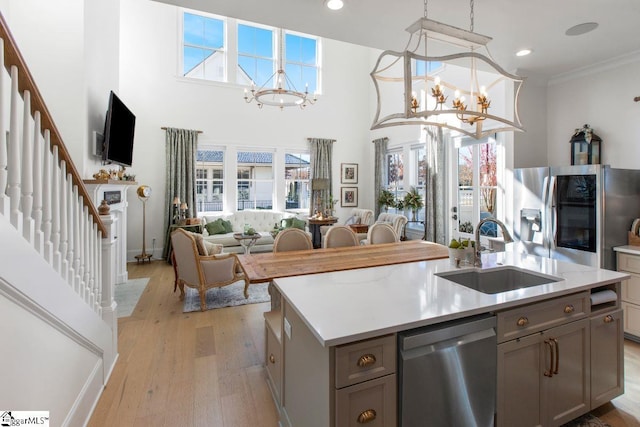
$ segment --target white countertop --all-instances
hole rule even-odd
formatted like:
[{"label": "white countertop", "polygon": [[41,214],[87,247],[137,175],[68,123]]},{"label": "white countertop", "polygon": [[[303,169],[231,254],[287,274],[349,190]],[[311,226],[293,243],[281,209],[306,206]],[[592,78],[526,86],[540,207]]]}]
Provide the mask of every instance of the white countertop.
[{"label": "white countertop", "polygon": [[617,282],[629,278],[627,274],[534,256],[500,252],[482,255],[483,268],[511,265],[564,279],[558,282],[494,294],[485,294],[436,276],[433,274],[457,269],[446,259],[402,264],[276,279],[274,284],[323,346],[333,346],[463,317],[507,308],[593,288],[598,286]]},{"label": "white countertop", "polygon": [[623,246],[612,247],[614,251],[627,253],[635,255],[640,255],[640,246],[625,245]]}]

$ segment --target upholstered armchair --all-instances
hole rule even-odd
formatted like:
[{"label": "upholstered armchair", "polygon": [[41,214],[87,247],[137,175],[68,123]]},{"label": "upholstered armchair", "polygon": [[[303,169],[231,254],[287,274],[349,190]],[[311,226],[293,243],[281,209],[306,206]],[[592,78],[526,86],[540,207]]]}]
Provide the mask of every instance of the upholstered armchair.
[{"label": "upholstered armchair", "polygon": [[[408,221],[407,217],[401,214],[386,213],[384,212],[379,214],[378,218],[375,223],[385,223],[391,225],[391,226],[398,236],[402,236],[403,229]],[[366,244],[369,243],[366,239],[360,243]]]},{"label": "upholstered armchair", "polygon": [[177,278],[177,283],[180,289],[180,300],[184,299],[184,285],[196,289],[199,293],[202,312],[206,309],[206,291],[212,288],[225,286],[241,280],[245,281],[244,292],[245,298],[248,298],[248,280],[245,278],[235,254],[200,255],[194,235],[182,229],[178,229],[171,234],[172,246]]},{"label": "upholstered armchair", "polygon": [[[349,217],[346,218],[343,225],[356,224],[371,225],[373,222],[374,214],[372,210],[367,209],[353,208],[350,212]],[[324,238],[328,230],[331,226],[320,226],[320,230],[322,237],[323,242]],[[362,240],[366,238],[366,233],[357,233],[358,240]]]}]

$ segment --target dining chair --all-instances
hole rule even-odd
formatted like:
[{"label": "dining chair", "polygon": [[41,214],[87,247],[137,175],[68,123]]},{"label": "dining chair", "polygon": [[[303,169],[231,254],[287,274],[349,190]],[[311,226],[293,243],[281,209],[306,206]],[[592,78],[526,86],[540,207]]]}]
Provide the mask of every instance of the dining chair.
[{"label": "dining chair", "polygon": [[277,233],[274,241],[273,250],[274,253],[281,252],[299,250],[313,249],[313,246],[311,238],[307,232],[297,228],[287,228]]},{"label": "dining chair", "polygon": [[324,248],[333,248],[353,246],[359,246],[359,241],[356,235],[350,227],[343,225],[334,225],[328,230],[324,240]]},{"label": "dining chair", "polygon": [[370,244],[392,243],[400,241],[399,236],[394,229],[389,223],[375,223],[369,228],[366,241]]}]

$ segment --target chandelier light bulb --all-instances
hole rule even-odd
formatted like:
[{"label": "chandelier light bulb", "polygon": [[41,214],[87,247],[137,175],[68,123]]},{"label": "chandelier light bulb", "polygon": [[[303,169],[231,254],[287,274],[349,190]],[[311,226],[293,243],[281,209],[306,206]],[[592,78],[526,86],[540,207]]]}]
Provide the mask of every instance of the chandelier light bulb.
[{"label": "chandelier light bulb", "polygon": [[343,1],[341,0],[327,0],[326,2],[326,6],[331,10],[341,10],[344,5]]}]

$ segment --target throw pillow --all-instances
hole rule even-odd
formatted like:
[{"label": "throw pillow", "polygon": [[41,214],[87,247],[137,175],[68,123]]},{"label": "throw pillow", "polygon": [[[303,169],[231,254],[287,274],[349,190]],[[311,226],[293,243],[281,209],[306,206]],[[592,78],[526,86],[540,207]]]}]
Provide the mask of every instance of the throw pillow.
[{"label": "throw pillow", "polygon": [[226,233],[230,233],[234,231],[233,230],[231,222],[228,220],[219,219],[220,223],[222,224],[224,228]]},{"label": "throw pillow", "polygon": [[345,221],[345,225],[358,224],[360,224],[361,220],[361,217],[355,215],[350,217]]},{"label": "throw pillow", "polygon": [[209,235],[222,234],[226,234],[226,231],[224,227],[221,223],[222,222],[215,221],[214,222],[208,223],[205,226]]},{"label": "throw pillow", "polygon": [[306,227],[306,223],[305,221],[294,217],[293,219],[292,217],[292,227],[300,229],[304,231]]},{"label": "throw pillow", "polygon": [[222,253],[223,249],[223,245],[222,244],[218,244],[206,241],[203,241],[208,256]]},{"label": "throw pillow", "polygon": [[205,246],[205,242],[202,235],[198,233],[194,233],[192,232],[191,234],[194,238],[198,252],[200,256],[207,256],[208,254],[207,249]]},{"label": "throw pillow", "polygon": [[293,226],[293,223],[294,217],[289,217],[291,218],[286,218],[281,221],[281,226],[284,228],[289,228]]}]

